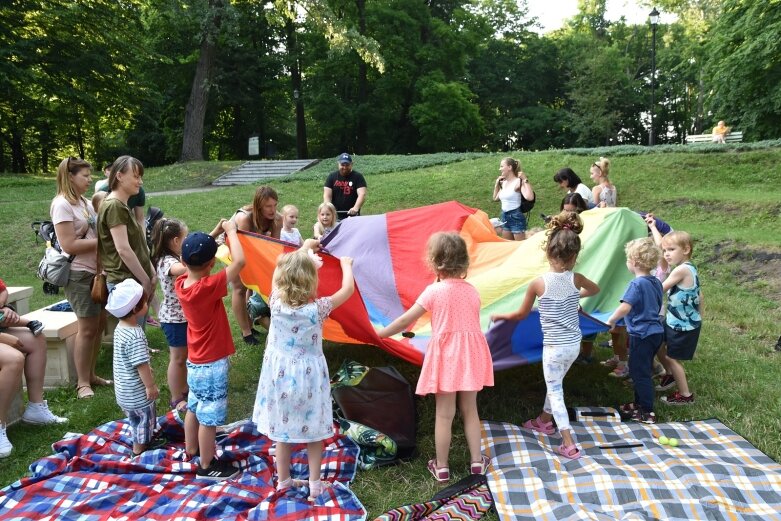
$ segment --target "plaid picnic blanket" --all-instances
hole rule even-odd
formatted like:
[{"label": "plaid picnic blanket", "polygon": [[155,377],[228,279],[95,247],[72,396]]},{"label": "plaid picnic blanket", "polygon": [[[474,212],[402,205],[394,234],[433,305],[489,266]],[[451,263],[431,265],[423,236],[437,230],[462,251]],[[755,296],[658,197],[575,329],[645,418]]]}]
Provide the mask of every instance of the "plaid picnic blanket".
[{"label": "plaid picnic blanket", "polygon": [[[347,486],[355,475],[358,449],[347,437],[338,435],[326,441],[322,464],[324,479],[332,484],[313,504],[307,501],[308,488],[290,489],[280,493],[274,489],[273,473],[272,442],[258,433],[251,421],[238,422],[217,432],[219,459],[231,461],[242,470],[237,478],[217,483],[195,479],[196,463],[185,461],[183,427],[175,413],[159,417],[162,434],[168,441],[163,448],[148,451],[134,459],[129,425],[124,420],[107,423],[86,434],[59,441],[53,445],[54,454],[36,461],[30,468],[32,476],[24,478],[0,491],[0,520],[122,520],[151,519],[171,521],[203,519],[231,520],[235,519],[293,521],[308,519],[350,521],[366,519],[365,509]],[[305,445],[293,451],[292,474],[294,478],[307,479],[308,473]]]},{"label": "plaid picnic blanket", "polygon": [[[735,519],[756,520],[781,519],[781,466],[717,420],[712,420],[651,425],[609,422],[572,423],[573,432],[585,455],[580,460],[566,460],[553,452],[561,442],[560,437],[537,434],[509,423],[483,422],[483,450],[492,458],[487,477],[497,512],[502,520],[645,519],[691,520],[696,519]],[[660,444],[654,435],[678,438],[680,444],[676,449]]]}]

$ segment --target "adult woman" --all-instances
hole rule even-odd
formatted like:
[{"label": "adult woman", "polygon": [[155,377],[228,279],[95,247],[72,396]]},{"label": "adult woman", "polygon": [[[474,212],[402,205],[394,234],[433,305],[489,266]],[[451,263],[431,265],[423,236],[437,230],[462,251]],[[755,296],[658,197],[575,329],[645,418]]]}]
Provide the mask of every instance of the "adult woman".
[{"label": "adult woman", "polygon": [[554,182],[558,183],[560,187],[564,189],[569,193],[578,192],[587,204],[589,208],[593,208],[594,204],[592,191],[584,184],[582,182],[578,175],[569,167],[566,167],[559,170],[553,177]]},{"label": "adult woman", "polygon": [[22,417],[23,422],[37,425],[58,424],[68,422],[67,418],[56,416],[49,410],[47,402],[43,398],[43,387],[46,364],[46,344],[44,335],[35,336],[27,327],[4,327],[5,322],[16,322],[18,318],[13,309],[4,305],[0,309],[5,316],[0,322],[0,459],[9,456],[13,448],[7,437],[6,427],[7,417],[10,405],[19,387],[23,372],[26,380],[28,404]]},{"label": "adult woman", "polygon": [[50,205],[50,215],[63,252],[74,256],[70,272],[69,280],[64,289],[67,298],[77,318],[78,325],[73,354],[77,377],[77,398],[91,398],[94,394],[92,385],[110,385],[111,381],[99,377],[94,373],[101,340],[101,323],[102,307],[91,300],[91,284],[96,271],[97,255],[96,213],[85,195],[91,184],[91,165],[82,159],[70,157],[63,160],[59,165],[57,173],[57,194]]},{"label": "adult woman", "polygon": [[151,298],[154,294],[154,288],[156,281],[155,271],[151,263],[144,230],[127,204],[129,198],[138,193],[143,183],[144,167],[140,161],[130,156],[121,156],[115,160],[111,167],[109,178],[110,193],[100,205],[98,220],[98,251],[106,276],[109,289],[128,278],[133,278],[143,286],[145,295]]},{"label": "adult woman", "polygon": [[535,195],[528,178],[524,172],[520,170],[520,163],[512,157],[506,157],[500,163],[500,174],[495,183],[493,193],[493,201],[501,201],[502,213],[501,217],[502,225],[502,237],[511,240],[524,240],[527,227],[527,222],[522,210],[522,202],[527,201],[534,201]]},{"label": "adult woman", "polygon": [[[268,186],[259,186],[256,191],[252,204],[242,207],[234,214],[233,219],[239,230],[249,231],[279,239],[283,224],[283,217],[277,210],[279,197],[274,189]],[[243,339],[247,344],[254,345],[259,344],[259,340],[254,336],[256,332],[252,327],[246,306],[247,298],[247,290],[238,277],[234,280],[230,280],[232,291],[232,299],[231,304],[234,315],[241,329]],[[261,317],[267,315],[262,310]]]},{"label": "adult woman", "polygon": [[601,156],[598,161],[592,164],[590,168],[590,177],[596,184],[592,190],[593,200],[596,206],[601,208],[617,206],[617,191],[615,186],[609,179],[610,160]]}]

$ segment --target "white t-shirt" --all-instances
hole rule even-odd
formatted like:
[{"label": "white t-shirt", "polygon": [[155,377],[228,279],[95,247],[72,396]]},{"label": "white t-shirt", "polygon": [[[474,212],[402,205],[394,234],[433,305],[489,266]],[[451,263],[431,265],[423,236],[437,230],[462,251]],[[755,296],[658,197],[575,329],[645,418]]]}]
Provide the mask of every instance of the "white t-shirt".
[{"label": "white t-shirt", "polygon": [[[67,201],[64,196],[59,195],[51,202],[50,213],[52,221],[55,225],[60,223],[71,222],[74,227],[74,239],[80,239],[84,236],[87,240],[97,238],[95,227],[97,217],[92,205],[82,198],[80,202],[74,205]],[[92,252],[76,255],[72,263],[71,269],[78,271],[96,272],[97,256],[97,250]],[[70,253],[63,248],[66,255]]]},{"label": "white t-shirt", "polygon": [[297,228],[293,228],[288,232],[283,228],[280,233],[280,240],[299,245],[303,244],[303,240],[299,230]]},{"label": "white t-shirt", "polygon": [[502,187],[499,191],[498,196],[501,202],[501,208],[503,212],[514,210],[521,207],[522,202],[521,193],[518,191],[521,181],[520,177],[513,180],[505,180],[502,185]]},{"label": "white t-shirt", "polygon": [[592,191],[585,184],[581,183],[575,188],[574,192],[579,194],[587,204],[590,208],[594,206],[594,202],[593,195]]}]

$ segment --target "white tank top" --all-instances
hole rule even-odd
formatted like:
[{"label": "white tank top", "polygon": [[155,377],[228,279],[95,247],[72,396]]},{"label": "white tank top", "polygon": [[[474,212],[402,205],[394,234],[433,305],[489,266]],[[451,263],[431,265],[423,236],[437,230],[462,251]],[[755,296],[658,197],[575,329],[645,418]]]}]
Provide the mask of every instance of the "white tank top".
[{"label": "white tank top", "polygon": [[503,183],[498,195],[501,202],[501,210],[505,212],[519,208],[522,202],[521,193],[517,191],[521,181],[519,177],[512,180],[505,180]]}]

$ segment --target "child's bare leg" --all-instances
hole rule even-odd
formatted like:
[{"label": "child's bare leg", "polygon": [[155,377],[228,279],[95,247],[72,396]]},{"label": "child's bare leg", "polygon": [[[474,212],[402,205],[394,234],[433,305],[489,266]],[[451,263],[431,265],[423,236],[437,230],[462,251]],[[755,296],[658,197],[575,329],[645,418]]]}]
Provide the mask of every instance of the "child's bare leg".
[{"label": "child's bare leg", "polygon": [[215,452],[216,426],[211,426],[199,425],[198,430],[198,443],[200,451],[200,466],[204,469],[208,468],[214,458]]},{"label": "child's bare leg", "polygon": [[309,482],[319,481],[321,478],[321,467],[323,447],[323,441],[318,441],[316,442],[311,442],[307,444],[307,453],[309,469]]},{"label": "child's bare leg", "polygon": [[242,336],[246,336],[251,334],[251,326],[246,306],[247,294],[247,288],[242,284],[241,280],[237,278],[237,280],[231,280],[232,292],[231,307],[235,318],[241,330]]},{"label": "child's bare leg", "polygon": [[448,463],[452,432],[452,423],[455,415],[456,405],[456,393],[436,393],[436,400],[435,437],[436,461],[436,468],[447,467]]},{"label": "child's bare leg", "polygon": [[574,444],[574,440],[571,434],[571,429],[567,429],[559,430],[562,438],[563,445],[567,446],[568,447],[573,445]]},{"label": "child's bare leg", "polygon": [[658,360],[662,365],[665,369],[668,374],[672,374],[672,368],[671,363],[672,359],[667,356],[667,349],[666,344],[663,343],[658,352],[656,356]]},{"label": "child's bare leg", "polygon": [[5,425],[7,421],[7,414],[16,391],[20,385],[25,362],[24,354],[12,346],[0,342],[0,424]]},{"label": "child's bare leg", "polygon": [[617,356],[620,362],[626,362],[628,358],[628,349],[627,342],[626,327],[622,326],[617,326],[615,332],[611,333],[612,346],[614,354]]},{"label": "child's bare leg", "polygon": [[186,452],[190,457],[194,456],[199,449],[199,427],[200,425],[194,412],[188,410],[185,416],[184,428],[185,432],[185,448]]},{"label": "child's bare leg", "polygon": [[457,393],[458,406],[463,419],[465,436],[470,454],[470,462],[482,462],[481,445],[481,429],[479,416],[476,401],[477,391],[462,391]]},{"label": "child's bare leg", "polygon": [[275,449],[275,463],[278,476],[278,483],[281,483],[287,480],[291,477],[290,471],[292,446],[290,444],[282,442],[276,442]]},{"label": "child's bare leg", "polygon": [[186,364],[187,356],[187,346],[181,347],[173,347],[169,349],[169,362],[167,372],[167,376],[172,402],[176,402],[174,407],[178,406],[179,402],[187,399],[186,394],[188,389],[186,380],[187,376]]},{"label": "child's bare leg", "polygon": [[691,394],[683,365],[679,361],[669,357],[666,358],[669,360],[671,370],[668,371],[673,375],[679,392],[684,396],[690,396]]}]

